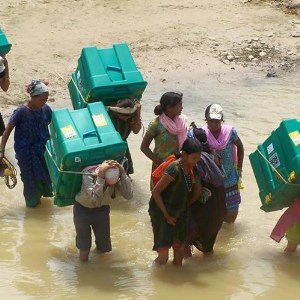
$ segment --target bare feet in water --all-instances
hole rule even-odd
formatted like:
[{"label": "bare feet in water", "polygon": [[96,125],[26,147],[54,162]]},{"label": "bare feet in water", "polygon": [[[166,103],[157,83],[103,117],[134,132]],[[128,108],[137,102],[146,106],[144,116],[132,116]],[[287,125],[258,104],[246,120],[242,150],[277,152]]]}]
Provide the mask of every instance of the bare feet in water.
[{"label": "bare feet in water", "polygon": [[80,256],[79,254],[80,261],[85,262],[89,261],[88,260],[90,250],[80,250]]}]

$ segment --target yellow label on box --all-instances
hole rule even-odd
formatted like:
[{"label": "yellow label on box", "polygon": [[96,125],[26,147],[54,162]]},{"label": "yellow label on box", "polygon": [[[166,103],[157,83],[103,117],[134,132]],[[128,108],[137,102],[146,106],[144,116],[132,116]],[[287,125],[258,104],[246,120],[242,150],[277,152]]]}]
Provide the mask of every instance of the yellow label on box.
[{"label": "yellow label on box", "polygon": [[294,131],[294,132],[289,133],[289,135],[295,145],[296,146],[300,145],[300,135],[298,131]]},{"label": "yellow label on box", "polygon": [[104,115],[102,114],[98,114],[100,115],[93,115],[92,117],[94,122],[97,128],[98,127],[107,126],[107,122]]},{"label": "yellow label on box", "polygon": [[61,129],[61,130],[64,135],[66,139],[70,139],[76,137],[77,135],[75,130],[72,125],[67,125],[69,126],[66,126],[62,128]]}]

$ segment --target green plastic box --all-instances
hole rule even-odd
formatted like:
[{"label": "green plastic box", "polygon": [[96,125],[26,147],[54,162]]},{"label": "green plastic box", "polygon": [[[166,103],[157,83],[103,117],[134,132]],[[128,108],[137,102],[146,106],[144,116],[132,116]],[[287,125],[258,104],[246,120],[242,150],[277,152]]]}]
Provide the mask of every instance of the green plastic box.
[{"label": "green plastic box", "polygon": [[88,103],[102,101],[106,106],[123,98],[129,98],[135,100],[140,100],[147,85],[143,78],[141,73],[136,66],[127,44],[114,44],[112,48],[107,48],[87,47],[83,48],[78,62],[78,66],[76,70],[72,75],[68,85],[69,91],[74,109],[78,109],[86,107]]},{"label": "green plastic box", "polygon": [[4,33],[0,27],[0,54],[1,56],[5,56],[10,50],[12,45],[9,43]]},{"label": "green plastic box", "polygon": [[50,127],[50,140],[47,142],[45,156],[47,165],[52,181],[54,196],[54,204],[61,206],[73,205],[76,193],[80,191],[82,175],[71,172],[81,172],[86,166],[93,165],[100,163],[107,159],[112,159],[121,162],[125,155],[127,145],[116,130],[110,119],[102,102],[89,104],[87,108],[71,111],[65,108],[53,111],[52,120]]},{"label": "green plastic box", "polygon": [[257,150],[249,155],[250,162],[258,185],[260,199],[262,204],[261,209],[267,212],[279,210],[289,206],[293,201],[296,196],[300,195],[300,122],[295,119],[289,119],[281,122],[279,128],[273,131],[269,137],[262,144],[258,145]]}]

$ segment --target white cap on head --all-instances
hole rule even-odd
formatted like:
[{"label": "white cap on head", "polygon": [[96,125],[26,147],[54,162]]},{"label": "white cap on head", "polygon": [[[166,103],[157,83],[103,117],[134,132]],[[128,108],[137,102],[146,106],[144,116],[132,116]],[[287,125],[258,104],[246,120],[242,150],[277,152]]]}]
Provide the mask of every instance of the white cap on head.
[{"label": "white cap on head", "polygon": [[105,180],[109,185],[113,185],[118,182],[120,176],[120,172],[119,168],[115,167],[110,167],[112,168],[107,169],[105,173]]},{"label": "white cap on head", "polygon": [[5,69],[4,60],[2,56],[0,56],[0,73],[2,73]]},{"label": "white cap on head", "polygon": [[212,119],[218,120],[222,120],[223,116],[223,111],[222,107],[218,104],[210,104],[206,109],[205,113],[205,117],[207,120]]}]

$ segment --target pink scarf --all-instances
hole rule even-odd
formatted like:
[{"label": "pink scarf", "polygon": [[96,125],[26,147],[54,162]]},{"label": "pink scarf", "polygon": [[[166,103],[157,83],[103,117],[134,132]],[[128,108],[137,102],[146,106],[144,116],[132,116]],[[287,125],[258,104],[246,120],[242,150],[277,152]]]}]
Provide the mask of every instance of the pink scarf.
[{"label": "pink scarf", "polygon": [[[233,128],[234,127],[230,125],[226,125],[222,124],[220,133],[217,139],[214,136],[208,128],[206,124],[203,128],[206,132],[207,138],[208,143],[212,149],[213,150],[221,150],[225,149],[228,143],[232,133]],[[235,145],[233,143],[232,148],[232,155],[234,163],[237,164],[237,150]]]},{"label": "pink scarf", "polygon": [[281,242],[280,241],[285,234],[289,227],[295,223],[296,222],[300,220],[300,197],[297,197],[289,207],[283,214],[278,221],[271,233],[270,237],[277,242]]},{"label": "pink scarf", "polygon": [[207,137],[208,142],[212,149],[215,150],[221,150],[225,148],[228,142],[232,132],[233,126],[227,125],[222,125],[221,127],[221,131],[218,138],[216,139],[208,128],[206,124],[203,128],[205,130]]},{"label": "pink scarf", "polygon": [[177,116],[173,119],[169,118],[165,113],[162,113],[159,117],[160,122],[168,132],[174,135],[178,135],[179,150],[181,150],[182,145],[186,138],[187,130],[187,118],[186,116],[182,114],[178,116]]}]

